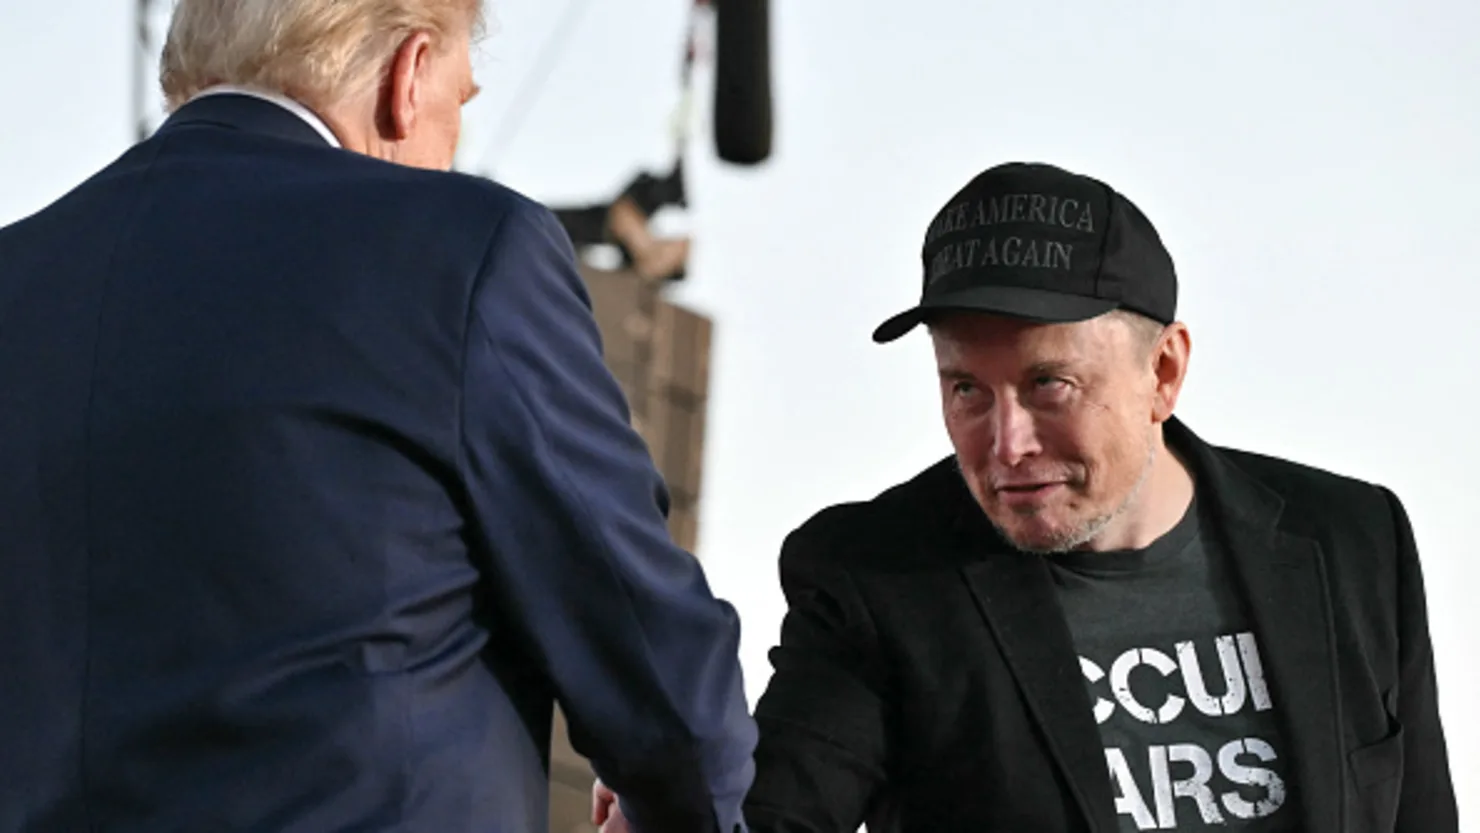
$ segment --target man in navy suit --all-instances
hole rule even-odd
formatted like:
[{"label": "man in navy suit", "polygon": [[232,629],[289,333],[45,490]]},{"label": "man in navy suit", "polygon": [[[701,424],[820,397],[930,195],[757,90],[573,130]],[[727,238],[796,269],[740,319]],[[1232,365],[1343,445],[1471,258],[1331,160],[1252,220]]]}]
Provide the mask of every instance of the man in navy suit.
[{"label": "man in navy suit", "polygon": [[182,0],[173,22],[161,79],[174,113],[159,132],[54,204],[0,232],[0,803],[0,831],[535,833],[546,827],[548,740],[555,701],[568,713],[574,745],[617,791],[637,831],[740,831],[756,733],[743,696],[734,610],[711,594],[699,564],[667,537],[665,489],[602,361],[597,333],[566,236],[546,209],[496,184],[448,173],[472,82],[468,48],[480,15],[476,1]]}]

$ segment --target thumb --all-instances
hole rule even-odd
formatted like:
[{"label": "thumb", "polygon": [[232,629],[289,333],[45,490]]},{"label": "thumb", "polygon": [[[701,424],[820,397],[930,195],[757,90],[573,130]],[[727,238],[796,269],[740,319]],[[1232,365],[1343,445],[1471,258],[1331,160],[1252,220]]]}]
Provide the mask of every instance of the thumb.
[{"label": "thumb", "polygon": [[592,794],[592,822],[598,826],[604,824],[610,816],[612,806],[616,800],[616,794],[598,779],[593,783]]}]

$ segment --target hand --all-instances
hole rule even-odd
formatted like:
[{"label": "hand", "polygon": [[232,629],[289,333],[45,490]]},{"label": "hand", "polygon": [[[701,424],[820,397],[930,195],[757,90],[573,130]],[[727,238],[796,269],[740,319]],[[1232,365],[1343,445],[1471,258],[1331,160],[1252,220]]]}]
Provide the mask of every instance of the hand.
[{"label": "hand", "polygon": [[592,823],[599,826],[600,833],[631,833],[631,828],[622,812],[617,795],[598,779],[593,783],[592,794]]}]

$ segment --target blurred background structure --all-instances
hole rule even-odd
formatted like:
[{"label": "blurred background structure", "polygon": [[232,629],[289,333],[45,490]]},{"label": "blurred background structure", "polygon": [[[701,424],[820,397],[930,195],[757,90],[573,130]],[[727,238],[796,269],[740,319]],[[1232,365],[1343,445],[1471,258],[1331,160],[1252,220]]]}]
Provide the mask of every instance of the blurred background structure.
[{"label": "blurred background structure", "polygon": [[[1480,613],[1472,515],[1480,500],[1480,447],[1470,389],[1480,342],[1472,312],[1480,306],[1480,237],[1473,233],[1480,182],[1479,3],[1456,0],[1354,5],[1325,0],[1250,0],[1235,4],[995,3],[943,0],[774,3],[770,9],[777,129],[765,166],[735,165],[718,157],[712,34],[704,30],[687,105],[677,75],[694,19],[694,0],[489,0],[496,22],[477,59],[484,94],[468,107],[461,169],[490,175],[557,208],[609,205],[645,172],[659,181],[672,171],[680,131],[668,128],[673,112],[692,114],[693,140],[682,157],[685,203],[645,218],[654,239],[690,238],[682,274],[658,283],[662,301],[712,319],[696,544],[716,592],[733,602],[743,618],[746,685],[753,700],[764,688],[784,606],[775,570],[782,536],[826,504],[869,497],[947,454],[928,342],[914,337],[882,350],[867,339],[877,321],[907,304],[917,289],[919,244],[928,218],[975,171],[1005,159],[1038,159],[1092,173],[1118,186],[1151,215],[1177,260],[1194,344],[1192,374],[1178,411],[1207,440],[1284,456],[1391,486],[1408,505],[1423,554],[1443,709],[1464,819],[1480,821],[1480,712],[1466,705],[1480,686]],[[141,49],[140,8],[164,18],[170,0],[53,0],[1,3],[0,94],[19,122],[0,137],[0,224],[26,216],[115,158],[139,134],[139,109],[157,108],[152,65],[157,41]],[[583,246],[590,273],[629,275],[616,244]],[[592,283],[604,332],[615,333],[610,307]]]}]

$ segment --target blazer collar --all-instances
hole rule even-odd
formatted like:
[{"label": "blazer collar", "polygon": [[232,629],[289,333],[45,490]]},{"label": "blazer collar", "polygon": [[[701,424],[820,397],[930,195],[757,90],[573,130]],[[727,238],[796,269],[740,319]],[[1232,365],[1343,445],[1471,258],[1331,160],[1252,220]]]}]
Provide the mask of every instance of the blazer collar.
[{"label": "blazer collar", "polygon": [[[1305,831],[1334,831],[1343,801],[1340,703],[1336,695],[1332,619],[1321,551],[1316,542],[1281,529],[1285,501],[1237,466],[1227,453],[1207,445],[1175,418],[1166,425],[1167,443],[1184,455],[1195,473],[1202,500],[1211,510],[1220,537],[1230,555],[1264,655],[1265,668],[1287,742],[1296,783],[1290,795],[1300,802]],[[1119,828],[1101,740],[1070,632],[1044,559],[1013,551],[989,523],[957,474],[951,479],[954,495],[947,503],[958,542],[981,555],[970,559],[962,573],[1024,694],[1026,702],[1091,829],[1111,833]]]},{"label": "blazer collar", "polygon": [[1315,832],[1340,829],[1345,802],[1342,700],[1338,697],[1334,619],[1323,551],[1319,543],[1296,529],[1299,519],[1286,516],[1284,500],[1238,466],[1227,454],[1206,444],[1179,422],[1168,426],[1168,441],[1188,455],[1215,516],[1217,531],[1230,556],[1263,656],[1264,670],[1284,735],[1295,783],[1288,794],[1299,803],[1304,830]]},{"label": "blazer collar", "polygon": [[182,106],[166,120],[160,129],[161,133],[186,126],[203,125],[228,128],[294,142],[328,146],[328,141],[304,118],[277,103],[245,93],[229,92],[208,95],[193,99]]}]

